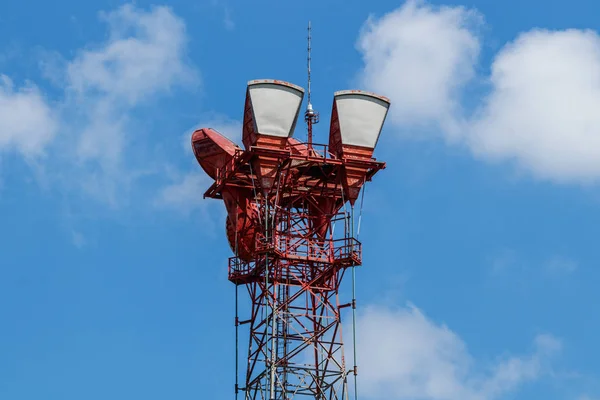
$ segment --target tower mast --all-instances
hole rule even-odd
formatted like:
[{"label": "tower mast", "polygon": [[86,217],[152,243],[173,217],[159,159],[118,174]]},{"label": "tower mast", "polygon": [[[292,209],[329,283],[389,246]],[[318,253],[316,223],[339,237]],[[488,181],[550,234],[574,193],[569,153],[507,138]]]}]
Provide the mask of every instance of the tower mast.
[{"label": "tower mast", "polygon": [[[362,245],[354,236],[353,214],[348,212],[346,204],[354,205],[363,187],[386,164],[372,158],[390,103],[387,98],[359,90],[342,90],[334,93],[327,151],[313,150],[312,126],[319,121],[319,114],[312,109],[311,88],[311,22],[308,26],[308,100],[305,113],[308,133],[307,144],[292,138],[305,94],[304,89],[291,83],[273,79],[252,80],[247,83],[242,132],[243,148],[211,128],[202,128],[192,133],[192,150],[201,167],[213,181],[203,197],[222,200],[227,211],[225,231],[234,256],[229,258],[228,278],[234,285],[247,289],[249,301],[248,317],[240,321],[236,296],[235,321],[236,337],[236,365],[235,394],[243,393],[244,400],[349,400],[349,374],[356,374],[356,365],[348,369],[342,337],[342,311],[350,307],[355,308],[354,278],[351,300],[340,291],[346,271],[362,264]],[[239,328],[246,327],[248,341],[245,377],[241,388],[238,380]]]},{"label": "tower mast", "polygon": [[319,122],[319,116],[318,112],[314,111],[312,106],[311,99],[311,41],[312,37],[311,32],[311,23],[309,20],[308,27],[308,36],[307,59],[307,73],[308,77],[307,82],[307,108],[305,114],[305,121],[307,124],[307,146],[310,152],[312,150],[313,138],[313,134],[312,129],[313,125]]}]

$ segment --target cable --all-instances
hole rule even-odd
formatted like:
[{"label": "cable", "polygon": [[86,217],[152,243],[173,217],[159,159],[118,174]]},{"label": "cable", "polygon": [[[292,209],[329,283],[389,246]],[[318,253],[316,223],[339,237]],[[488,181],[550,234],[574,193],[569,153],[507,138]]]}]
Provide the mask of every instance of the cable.
[{"label": "cable", "polygon": [[361,197],[361,202],[359,214],[358,225],[357,231],[357,235],[356,239],[358,240],[358,238],[360,234],[361,223],[362,217],[362,213],[366,188],[366,176],[363,182]]}]

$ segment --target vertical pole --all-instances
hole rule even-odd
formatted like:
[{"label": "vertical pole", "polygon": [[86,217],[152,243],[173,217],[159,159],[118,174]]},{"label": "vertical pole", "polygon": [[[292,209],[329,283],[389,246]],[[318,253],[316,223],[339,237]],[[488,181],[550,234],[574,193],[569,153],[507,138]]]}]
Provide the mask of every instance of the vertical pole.
[{"label": "vertical pole", "polygon": [[[281,358],[285,359],[288,354],[287,342],[288,338],[288,334],[289,312],[287,301],[290,296],[290,288],[289,275],[287,281],[283,289],[282,294],[282,298],[279,304],[286,304],[285,308],[281,311],[284,313],[282,327],[283,347],[282,351]],[[281,400],[287,400],[287,390],[288,376],[287,365],[284,365],[283,367],[281,383],[282,393]]]},{"label": "vertical pole", "polygon": [[[273,281],[273,297],[271,307],[271,331],[270,335],[271,347],[270,362],[268,362],[270,371],[269,384],[269,400],[275,400],[275,363],[276,359],[275,336],[276,311],[275,302],[276,300],[275,285]],[[270,237],[269,232],[270,226],[269,227],[270,210],[268,196],[265,193],[265,239],[268,244]],[[266,283],[265,292],[266,290],[265,296],[270,297],[269,288],[269,259],[268,252],[265,256],[265,277]],[[268,340],[265,345],[268,346]]]},{"label": "vertical pole", "polygon": [[[354,378],[354,396],[355,400],[357,400],[358,396],[357,391],[357,365],[356,336],[356,285],[355,270],[356,266],[353,265],[352,270],[352,305],[353,345],[353,356],[354,364],[353,368]],[[351,239],[352,241],[352,252],[354,249],[354,205],[351,209],[352,217]]]},{"label": "vertical pole", "polygon": [[238,302],[238,295],[239,285],[236,284],[235,289],[235,339],[236,343],[235,350],[235,399],[238,400],[239,384],[238,378],[239,376],[239,325]]},{"label": "vertical pole", "polygon": [[271,336],[271,359],[270,382],[270,399],[275,400],[276,360],[277,353],[276,340],[276,333],[277,328],[276,323],[276,319],[277,319],[275,311],[276,310],[275,301],[277,297],[277,285],[273,284],[273,296]]},{"label": "vertical pole", "polygon": [[308,113],[312,112],[311,97],[311,23],[309,20],[308,27],[308,52],[307,61],[308,79],[307,102],[308,100],[307,114],[308,140],[307,139],[309,151],[312,148],[312,127],[313,121],[312,116]]},{"label": "vertical pole", "polygon": [[[238,400],[239,386],[239,319],[238,298],[239,286],[236,282],[235,289],[235,354],[235,399]],[[237,270],[239,261],[238,256],[238,226],[237,228],[239,208],[237,208],[236,211],[235,241],[235,267]]]},{"label": "vertical pole", "polygon": [[[267,309],[269,301],[269,261],[268,252],[265,255],[265,287],[263,296],[265,303],[265,310]],[[269,370],[270,366],[269,364],[270,358],[268,355],[269,334],[268,331],[269,327],[267,322],[265,325],[265,335],[267,339],[266,343],[264,344],[265,348],[265,372]],[[268,240],[268,202],[266,192],[263,197],[265,202],[265,242],[269,241]],[[265,375],[265,395],[264,399],[268,397],[268,387],[267,385],[269,376]]]},{"label": "vertical pole", "polygon": [[308,151],[312,150],[312,120],[313,119],[309,118],[307,120],[307,129],[308,133],[307,148],[310,150]]}]

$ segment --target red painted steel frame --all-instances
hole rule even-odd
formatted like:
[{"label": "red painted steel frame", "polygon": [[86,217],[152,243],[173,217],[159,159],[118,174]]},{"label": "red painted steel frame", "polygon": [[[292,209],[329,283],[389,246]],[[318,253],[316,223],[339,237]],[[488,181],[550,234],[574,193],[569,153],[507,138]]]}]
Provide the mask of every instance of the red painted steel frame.
[{"label": "red painted steel frame", "polygon": [[[307,153],[305,144],[291,141],[279,149],[252,146],[247,150],[237,149],[231,161],[217,171],[214,184],[205,192],[205,197],[223,199],[223,193],[251,192],[257,217],[250,257],[232,257],[229,261],[229,281],[246,288],[252,303],[251,314],[247,320],[236,319],[236,327],[249,326],[248,361],[244,385],[235,389],[245,392],[245,399],[284,400],[296,398],[341,399],[347,396],[347,376],[356,372],[355,367],[346,365],[343,348],[341,309],[355,306],[353,300],[344,303],[339,300],[339,290],[345,270],[361,264],[361,243],[352,237],[348,213],[338,212],[347,200],[343,186],[347,162],[328,153],[326,146],[313,144]],[[365,182],[386,165],[373,159],[347,161],[355,168],[364,168]],[[246,206],[238,196],[239,208]],[[261,173],[268,174],[268,179],[261,179]],[[235,248],[241,238],[235,237]],[[323,209],[323,204],[329,204],[328,209]]]}]

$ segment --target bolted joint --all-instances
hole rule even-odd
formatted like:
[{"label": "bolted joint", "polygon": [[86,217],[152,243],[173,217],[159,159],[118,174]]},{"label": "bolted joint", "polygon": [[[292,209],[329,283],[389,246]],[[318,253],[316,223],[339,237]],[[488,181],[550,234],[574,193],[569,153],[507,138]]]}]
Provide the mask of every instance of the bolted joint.
[{"label": "bolted joint", "polygon": [[356,309],[356,299],[353,299],[352,302],[352,308],[355,309]]}]

